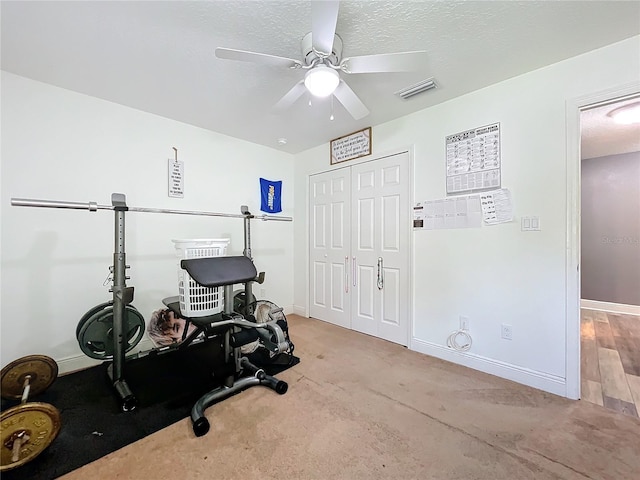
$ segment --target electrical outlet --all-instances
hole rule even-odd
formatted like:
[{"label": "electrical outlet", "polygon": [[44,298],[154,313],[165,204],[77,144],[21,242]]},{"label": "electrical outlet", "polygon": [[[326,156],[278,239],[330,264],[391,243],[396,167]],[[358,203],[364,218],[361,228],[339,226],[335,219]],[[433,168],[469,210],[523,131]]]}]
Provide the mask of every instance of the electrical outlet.
[{"label": "electrical outlet", "polygon": [[266,295],[266,290],[265,288],[261,288],[260,291],[260,299],[265,299]]},{"label": "electrical outlet", "polygon": [[469,330],[469,317],[460,315],[462,316],[459,317],[460,325],[460,329],[463,330]]},{"label": "electrical outlet", "polygon": [[513,336],[512,326],[507,324],[502,324],[501,329],[502,327],[501,334],[502,338],[508,340],[512,340]]}]

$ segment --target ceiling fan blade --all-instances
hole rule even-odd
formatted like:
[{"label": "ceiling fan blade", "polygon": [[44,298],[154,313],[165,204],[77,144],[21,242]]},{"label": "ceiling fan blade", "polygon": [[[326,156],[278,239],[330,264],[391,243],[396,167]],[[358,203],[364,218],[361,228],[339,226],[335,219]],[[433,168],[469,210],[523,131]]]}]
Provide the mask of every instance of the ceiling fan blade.
[{"label": "ceiling fan blade", "polygon": [[294,85],[292,89],[291,89],[274,105],[273,110],[278,113],[283,111],[287,109],[295,103],[307,90],[304,84],[304,81],[300,81]]},{"label": "ceiling fan blade", "polygon": [[215,49],[216,57],[223,59],[242,61],[264,64],[278,67],[297,68],[301,67],[302,65],[300,61],[288,58],[276,56],[261,53],[232,49],[220,47]]},{"label": "ceiling fan blade", "polygon": [[335,96],[355,120],[358,120],[367,116],[370,112],[351,88],[350,88],[342,79],[334,92]]},{"label": "ceiling fan blade", "polygon": [[342,60],[340,65],[345,73],[370,73],[393,72],[405,72],[422,70],[427,66],[427,51],[415,51],[413,52],[406,52],[349,57]]},{"label": "ceiling fan blade", "polygon": [[339,6],[339,1],[334,1],[318,0],[312,2],[312,45],[315,50],[328,56],[332,53],[338,14]]}]

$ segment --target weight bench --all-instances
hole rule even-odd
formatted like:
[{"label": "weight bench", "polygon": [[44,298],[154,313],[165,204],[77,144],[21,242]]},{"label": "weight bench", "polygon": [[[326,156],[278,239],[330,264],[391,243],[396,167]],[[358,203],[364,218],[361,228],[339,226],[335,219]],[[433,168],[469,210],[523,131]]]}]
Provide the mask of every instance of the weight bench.
[{"label": "weight bench", "polygon": [[203,412],[206,408],[250,387],[264,385],[274,390],[279,394],[285,394],[288,388],[287,383],[265,373],[264,370],[252,364],[241,352],[241,346],[258,340],[274,354],[286,352],[289,348],[289,343],[277,322],[255,323],[246,319],[242,315],[233,312],[233,285],[253,281],[257,278],[257,272],[252,260],[245,256],[222,256],[202,258],[186,259],[181,261],[181,267],[186,270],[194,281],[205,287],[224,287],[224,304],[223,311],[214,315],[199,317],[186,317],[181,314],[178,297],[171,297],[163,300],[164,304],[177,315],[192,323],[206,332],[208,337],[213,334],[223,335],[224,361],[229,371],[222,385],[203,395],[192,408],[191,417],[195,436],[203,436],[209,431],[210,425]]}]

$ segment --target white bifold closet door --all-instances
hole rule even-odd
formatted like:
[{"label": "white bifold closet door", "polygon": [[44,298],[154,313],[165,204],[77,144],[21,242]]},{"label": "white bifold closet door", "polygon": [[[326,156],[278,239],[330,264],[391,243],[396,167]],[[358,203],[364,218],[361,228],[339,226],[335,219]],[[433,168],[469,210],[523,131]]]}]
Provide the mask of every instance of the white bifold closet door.
[{"label": "white bifold closet door", "polygon": [[349,167],[310,176],[310,316],[333,323],[340,326],[350,328],[350,248],[351,184]]},{"label": "white bifold closet door", "polygon": [[310,187],[310,316],[404,345],[408,343],[409,313],[409,248],[410,220],[409,201],[410,189],[408,152],[311,176]]}]

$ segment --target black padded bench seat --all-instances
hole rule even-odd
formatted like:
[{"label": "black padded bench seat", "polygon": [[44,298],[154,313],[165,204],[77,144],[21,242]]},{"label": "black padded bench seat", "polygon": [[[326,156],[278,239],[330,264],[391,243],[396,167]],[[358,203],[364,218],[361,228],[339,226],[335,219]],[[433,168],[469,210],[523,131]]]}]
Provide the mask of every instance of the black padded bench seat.
[{"label": "black padded bench seat", "polygon": [[216,287],[241,283],[245,283],[256,278],[257,271],[252,261],[247,256],[222,256],[218,257],[210,257],[187,259],[181,260],[181,267],[188,272],[191,277],[199,284],[208,287]]}]

